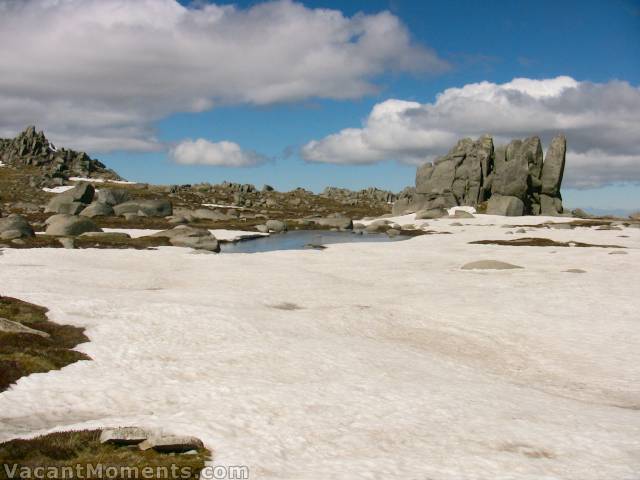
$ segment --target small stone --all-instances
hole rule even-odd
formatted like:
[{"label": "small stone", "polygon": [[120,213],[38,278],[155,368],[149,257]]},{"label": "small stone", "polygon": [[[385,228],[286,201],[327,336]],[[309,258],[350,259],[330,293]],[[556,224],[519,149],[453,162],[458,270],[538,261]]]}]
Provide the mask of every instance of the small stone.
[{"label": "small stone", "polygon": [[461,267],[461,269],[466,270],[496,270],[517,269],[521,269],[525,267],[515,265],[505,262],[493,260],[481,260],[479,261],[471,262],[466,264]]}]

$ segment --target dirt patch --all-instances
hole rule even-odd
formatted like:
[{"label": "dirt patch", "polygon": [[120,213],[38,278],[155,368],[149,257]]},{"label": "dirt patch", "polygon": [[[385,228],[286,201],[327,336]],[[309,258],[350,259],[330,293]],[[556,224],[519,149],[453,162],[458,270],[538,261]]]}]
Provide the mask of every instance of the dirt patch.
[{"label": "dirt patch", "polygon": [[592,244],[574,241],[560,242],[547,238],[528,237],[509,240],[482,240],[469,242],[469,244],[495,245],[510,246],[525,246],[548,247],[586,247],[609,248],[627,248],[625,247],[616,245],[596,244]]},{"label": "dirt patch", "polygon": [[59,325],[48,320],[46,314],[46,308],[9,297],[0,297],[0,317],[20,323],[30,328],[49,334],[46,338],[35,334],[21,333],[0,332],[0,392],[5,390],[20,378],[33,373],[40,373],[58,369],[80,360],[89,360],[89,356],[71,349],[80,344],[89,340],[84,334],[84,329],[67,325]]},{"label": "dirt patch", "polygon": [[300,310],[304,308],[294,303],[290,302],[283,302],[281,303],[276,304],[272,305],[268,305],[272,308],[280,310],[291,311]]}]

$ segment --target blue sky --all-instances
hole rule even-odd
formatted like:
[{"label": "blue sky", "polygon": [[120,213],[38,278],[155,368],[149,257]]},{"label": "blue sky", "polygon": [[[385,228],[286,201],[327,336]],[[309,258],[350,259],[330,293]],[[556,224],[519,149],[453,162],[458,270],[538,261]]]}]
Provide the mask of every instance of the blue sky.
[{"label": "blue sky", "polygon": [[[386,9],[411,36],[412,46],[425,46],[449,67],[416,72],[411,68],[386,68],[393,59],[381,60],[381,68],[363,75],[378,91],[355,94],[343,99],[311,91],[296,99],[278,98],[269,101],[217,99],[197,112],[179,113],[185,109],[173,105],[157,112],[147,106],[134,116],[149,115],[142,129],[164,148],[138,148],[134,137],[120,145],[106,139],[88,143],[91,156],[96,156],[128,178],[159,183],[182,183],[234,181],[273,185],[282,191],[301,186],[317,191],[329,185],[357,188],[376,186],[397,191],[413,183],[415,164],[421,158],[414,148],[409,155],[407,145],[399,144],[382,153],[369,151],[351,162],[347,152],[343,160],[321,160],[345,148],[343,135],[330,151],[322,140],[347,128],[363,129],[365,135],[380,131],[366,126],[373,107],[391,99],[416,102],[426,112],[439,94],[450,88],[485,82],[497,85],[498,95],[516,77],[541,80],[564,76],[575,80],[587,99],[607,103],[613,94],[622,105],[628,96],[635,102],[640,81],[640,2],[628,0],[592,1],[490,1],[453,0],[448,2],[399,0],[337,1],[304,1],[305,12],[318,8],[338,10],[350,21],[356,15],[375,16]],[[568,163],[569,184],[562,189],[566,205],[605,208],[637,208],[640,203],[640,150],[627,149],[598,151],[620,174],[610,175],[595,164],[593,145],[577,145],[575,165]],[[202,139],[212,143],[232,142],[244,151],[256,152],[268,159],[257,166],[239,167],[178,163],[169,149],[189,139]],[[428,142],[424,158],[446,153],[445,143]],[[220,5],[233,5],[236,11],[247,12],[262,2],[216,2]],[[500,138],[508,136],[508,128],[493,132],[491,122],[477,126],[477,132],[494,134]],[[314,139],[321,144],[304,157],[321,161],[305,161],[300,149]],[[444,124],[449,137],[471,131]],[[549,134],[553,131],[533,123],[530,134]],[[72,125],[57,134],[61,140],[74,137]],[[634,119],[626,114],[625,132],[634,133]],[[35,114],[33,119],[48,130],[56,129]],[[589,131],[576,130],[576,138],[589,137]],[[590,84],[600,88],[596,96],[589,94]],[[572,144],[572,126],[566,131],[570,149]],[[606,106],[597,105],[590,112],[606,111]],[[628,88],[610,83],[617,80],[628,83]],[[195,5],[182,1],[191,8],[202,8],[204,1]],[[548,100],[542,99],[532,112],[536,112]],[[224,71],[225,63],[215,64],[216,71]],[[87,138],[94,139],[101,134],[89,131]],[[608,111],[614,121],[622,114]],[[132,123],[126,127],[132,132],[138,127]],[[609,131],[603,141],[616,135]],[[118,104],[118,115],[126,108]],[[553,110],[558,117],[564,112]]]}]

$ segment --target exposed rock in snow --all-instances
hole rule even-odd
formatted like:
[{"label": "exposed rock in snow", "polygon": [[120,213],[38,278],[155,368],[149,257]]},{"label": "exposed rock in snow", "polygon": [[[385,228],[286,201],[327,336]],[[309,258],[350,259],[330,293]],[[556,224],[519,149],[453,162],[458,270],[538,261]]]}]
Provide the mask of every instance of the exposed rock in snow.
[{"label": "exposed rock in snow", "polygon": [[0,332],[17,333],[31,334],[40,336],[45,337],[51,336],[45,332],[31,328],[18,322],[13,321],[5,318],[0,317]]},{"label": "exposed rock in snow", "polygon": [[470,262],[462,266],[461,269],[466,270],[497,270],[518,269],[522,269],[523,267],[505,262],[493,260],[480,260],[478,261]]}]

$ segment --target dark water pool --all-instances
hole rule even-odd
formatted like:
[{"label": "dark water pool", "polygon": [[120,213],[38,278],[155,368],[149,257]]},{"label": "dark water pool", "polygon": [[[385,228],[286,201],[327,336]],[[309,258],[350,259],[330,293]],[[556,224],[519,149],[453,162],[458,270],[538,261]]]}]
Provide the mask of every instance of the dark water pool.
[{"label": "dark water pool", "polygon": [[282,250],[295,250],[317,248],[331,244],[342,243],[369,242],[379,242],[400,241],[410,238],[406,236],[389,237],[385,234],[356,234],[349,231],[342,232],[330,231],[298,230],[280,234],[273,234],[267,237],[261,237],[254,239],[243,240],[235,243],[225,243],[221,244],[221,252],[226,253],[253,253]]}]

